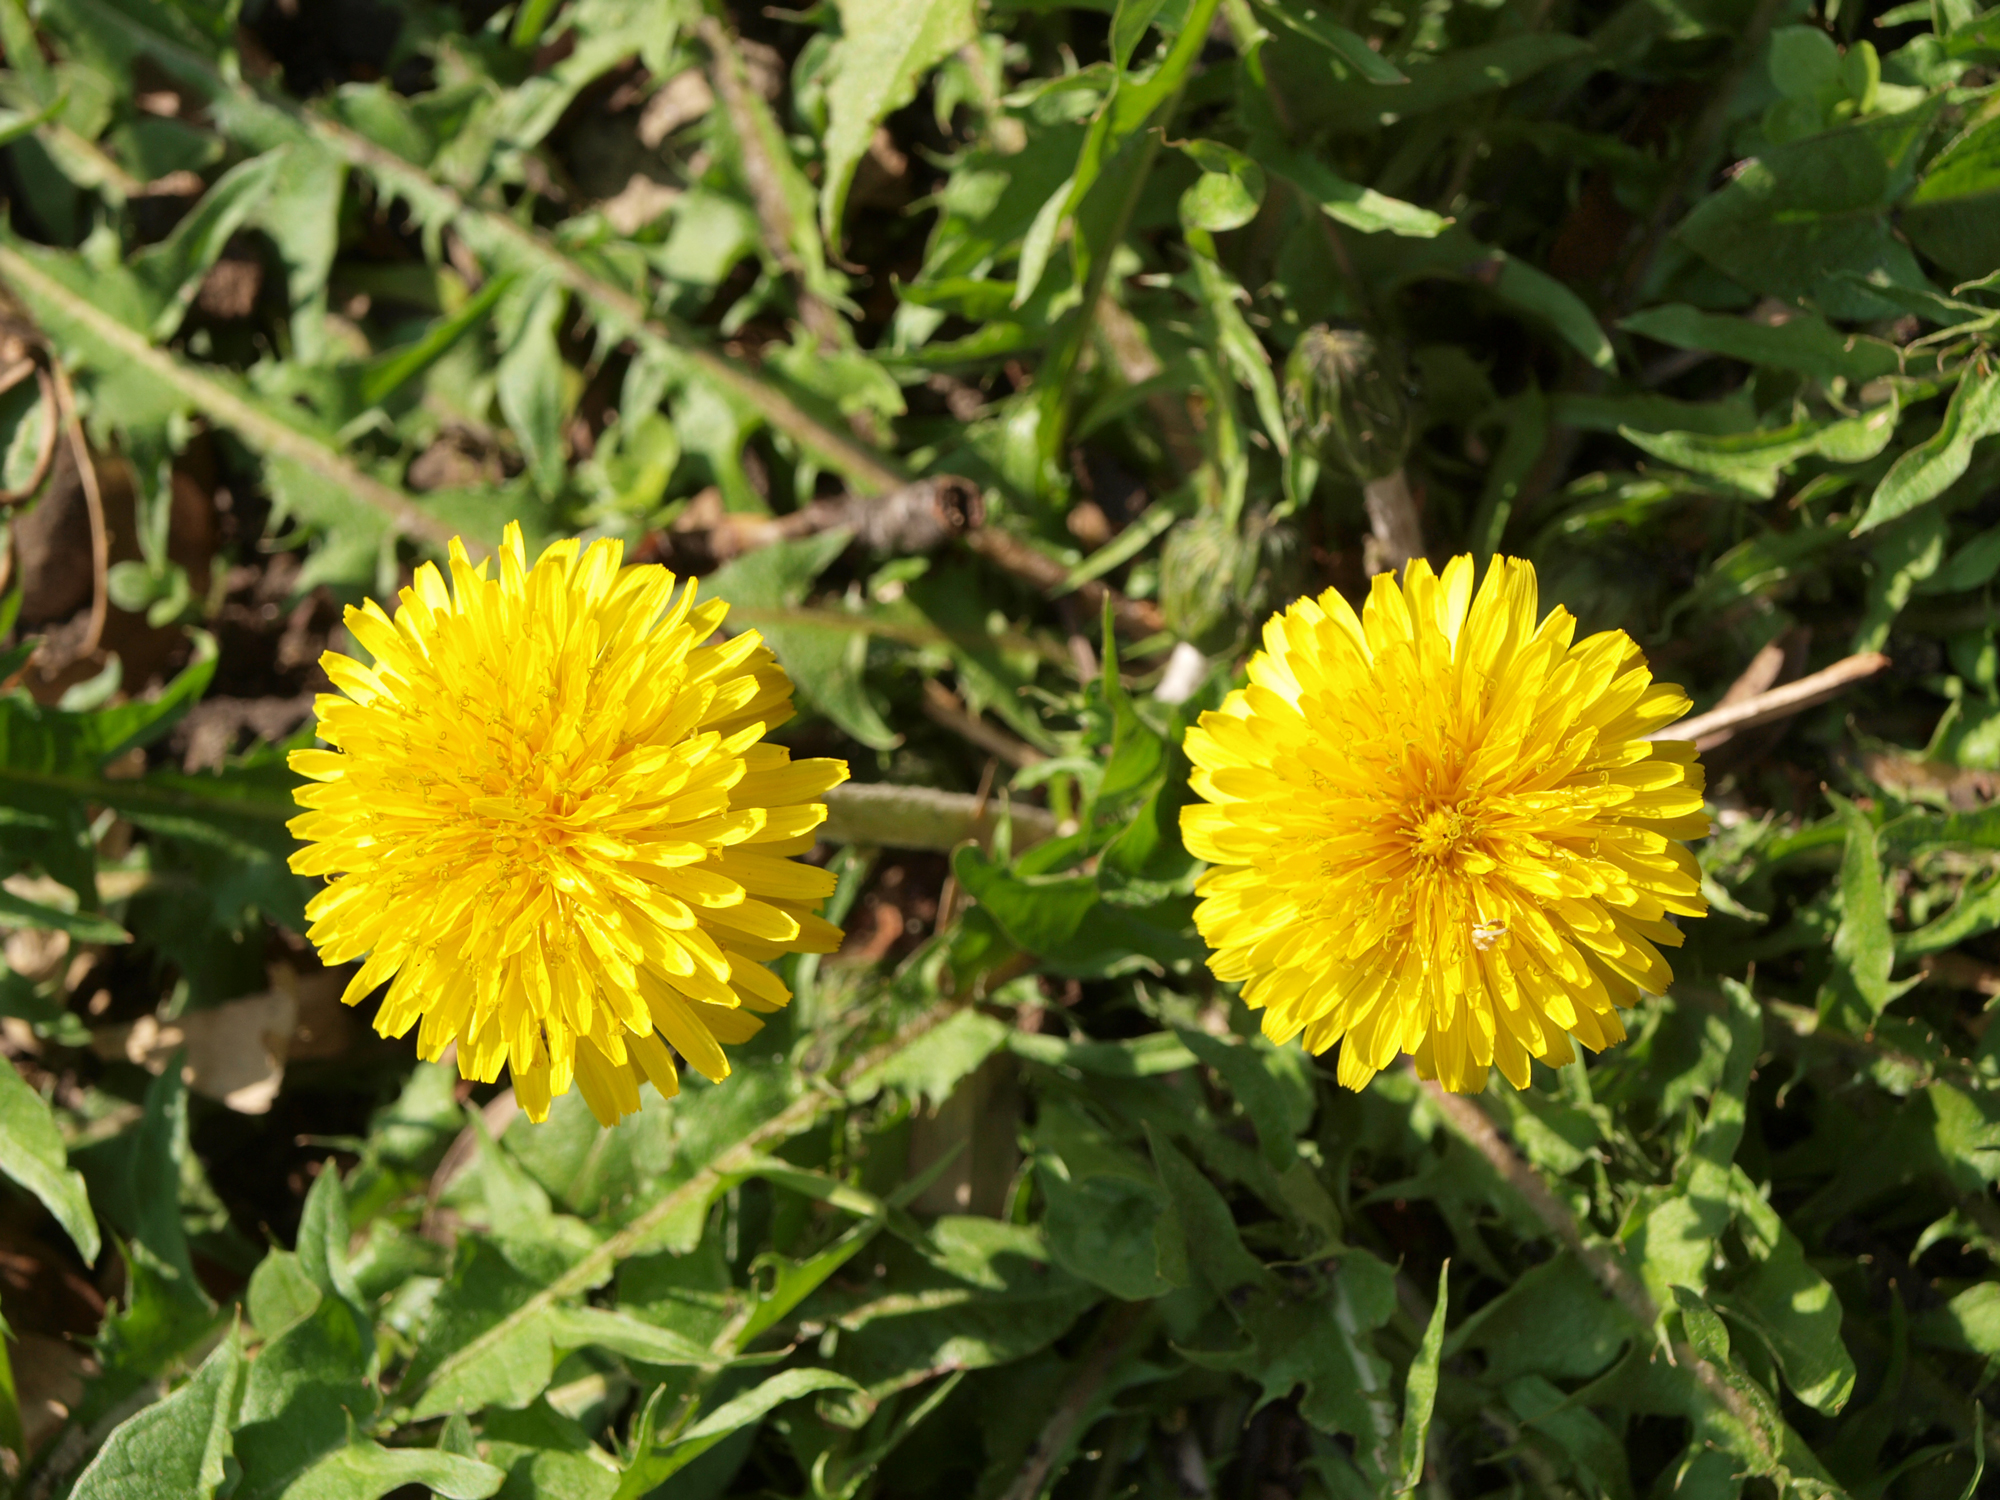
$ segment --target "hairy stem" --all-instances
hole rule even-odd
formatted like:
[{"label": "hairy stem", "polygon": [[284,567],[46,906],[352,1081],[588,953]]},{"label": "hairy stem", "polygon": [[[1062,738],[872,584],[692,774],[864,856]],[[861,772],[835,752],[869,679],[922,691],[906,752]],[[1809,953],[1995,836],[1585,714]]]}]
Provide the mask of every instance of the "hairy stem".
[{"label": "hairy stem", "polygon": [[1004,815],[1011,820],[1013,846],[1017,851],[1056,835],[1056,819],[1046,810],[1029,805],[1008,805],[997,799],[882,783],[846,783],[824,794],[829,816],[820,833],[826,841],[860,846],[949,851],[970,840],[985,841]]}]

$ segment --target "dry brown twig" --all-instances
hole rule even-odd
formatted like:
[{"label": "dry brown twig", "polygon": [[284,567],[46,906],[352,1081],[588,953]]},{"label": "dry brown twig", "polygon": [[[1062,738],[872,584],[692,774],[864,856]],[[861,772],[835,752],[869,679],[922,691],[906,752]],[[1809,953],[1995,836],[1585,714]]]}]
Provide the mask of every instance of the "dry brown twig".
[{"label": "dry brown twig", "polygon": [[676,523],[668,537],[677,565],[699,572],[765,546],[840,529],[852,530],[856,541],[875,554],[927,554],[982,524],[986,508],[979,490],[971,481],[958,476],[942,475],[917,481],[880,496],[861,497],[850,494],[818,500],[781,517],[723,513],[718,491],[708,504],[700,495]]},{"label": "dry brown twig", "polygon": [[1804,652],[1810,643],[1810,629],[1796,626],[1760,649],[1717,702],[1716,708],[1731,707],[1774,688],[1795,674],[1804,665]]},{"label": "dry brown twig", "polygon": [[840,347],[842,327],[838,314],[812,290],[794,244],[795,224],[775,164],[770,158],[758,121],[758,110],[742,56],[730,31],[714,15],[703,15],[696,27],[710,54],[716,94],[721,98],[739,149],[767,249],[773,260],[793,279],[795,297],[801,320],[824,348]]},{"label": "dry brown twig", "polygon": [[1734,703],[1726,702],[1707,712],[1679,722],[1649,737],[1658,740],[1694,741],[1699,752],[1713,749],[1743,731],[1783,719],[1835,698],[1849,687],[1888,668],[1891,659],[1879,652],[1857,653],[1802,679],[1753,694]]},{"label": "dry brown twig", "polygon": [[[1059,562],[998,527],[980,527],[967,532],[961,541],[968,549],[1038,589],[1053,593],[1063,590],[1068,581],[1068,570]],[[1100,612],[1109,598],[1117,627],[1131,637],[1142,638],[1156,635],[1166,629],[1164,616],[1157,605],[1148,600],[1134,600],[1095,580],[1081,584],[1073,591],[1092,612]]]},{"label": "dry brown twig", "polygon": [[924,682],[923,707],[926,716],[965,739],[970,743],[1018,769],[1024,769],[1039,763],[1047,758],[1042,752],[971,713],[960,698],[932,677]]},{"label": "dry brown twig", "polygon": [[51,362],[60,415],[69,441],[89,519],[92,552],[93,588],[89,627],[79,655],[87,656],[99,649],[108,612],[108,532],[100,486],[70,382],[58,363]]}]

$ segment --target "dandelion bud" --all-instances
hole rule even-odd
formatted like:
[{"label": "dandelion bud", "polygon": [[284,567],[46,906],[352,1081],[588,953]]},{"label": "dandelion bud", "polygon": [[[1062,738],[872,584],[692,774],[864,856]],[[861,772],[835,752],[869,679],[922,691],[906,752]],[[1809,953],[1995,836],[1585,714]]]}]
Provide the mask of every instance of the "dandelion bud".
[{"label": "dandelion bud", "polygon": [[1363,485],[1401,470],[1414,437],[1416,416],[1410,382],[1397,346],[1361,332],[1318,325],[1304,333],[1287,361],[1284,400],[1285,418],[1294,442],[1307,449],[1327,467],[1341,470]]},{"label": "dandelion bud", "polygon": [[1205,509],[1194,518],[1174,527],[1163,546],[1159,568],[1160,605],[1169,627],[1186,640],[1199,646],[1229,620],[1239,596],[1239,574],[1255,559],[1236,527],[1220,512]]}]

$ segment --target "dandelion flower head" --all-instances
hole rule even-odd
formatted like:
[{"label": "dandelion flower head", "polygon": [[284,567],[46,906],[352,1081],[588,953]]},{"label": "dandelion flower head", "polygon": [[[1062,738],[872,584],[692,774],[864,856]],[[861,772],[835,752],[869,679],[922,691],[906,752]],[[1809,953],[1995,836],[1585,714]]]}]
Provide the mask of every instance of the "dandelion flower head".
[{"label": "dandelion flower head", "polygon": [[290,765],[304,776],[294,872],[331,877],[307,907],[311,936],[329,966],[365,957],[342,999],[351,1004],[388,982],[375,1027],[393,1037],[418,1026],[418,1053],[434,1060],[455,1040],[462,1075],[491,1082],[506,1068],[520,1104],[538,1122],[574,1082],[602,1123],[639,1110],[642,1079],[669,1097],[679,1090],[674,1054],[715,1081],[730,1072],[722,1044],[746,1041],[790,993],[764,963],[786,952],[832,952],[841,935],[814,911],[834,884],[828,872],[789,859],[810,849],[827,809],[814,799],[848,775],[840,760],[793,760],[764,735],[791,716],[791,683],[754,630],[708,645],[728,609],[656,565],[623,569],[617,541],[557,541],[530,568],[519,526],[507,527],[494,576],[453,540],[447,580],[433,563],[420,566],[393,619],[373,601],[345,613],[349,634],[375,658],[372,666],[329,651],[322,662],[339,693],[318,698],[320,748],[294,752]]},{"label": "dandelion flower head", "polygon": [[1558,1065],[1573,1060],[1572,1038],[1595,1051],[1625,1037],[1619,1009],[1667,988],[1673,976],[1659,950],[1683,940],[1671,918],[1705,915],[1699,868],[1682,841],[1706,834],[1702,774],[1692,743],[1647,739],[1690,708],[1680,687],[1655,682],[1637,645],[1619,630],[1575,639],[1576,620],[1560,606],[1539,620],[1535,571],[1524,561],[1496,557],[1475,595],[1472,559],[1457,557],[1438,576],[1419,558],[1402,583],[1378,574],[1359,617],[1335,591],[1300,601],[1269,621],[1243,687],[1186,735],[1196,802],[1182,813],[1187,847],[1212,866],[1201,878],[1196,918],[1218,979],[1238,982],[1274,1041],[1301,1036],[1314,1053],[1340,1043],[1339,1081],[1358,1089],[1402,1052],[1450,1090],[1477,1091],[1494,1065],[1518,1088],[1528,1084],[1531,1058]]}]

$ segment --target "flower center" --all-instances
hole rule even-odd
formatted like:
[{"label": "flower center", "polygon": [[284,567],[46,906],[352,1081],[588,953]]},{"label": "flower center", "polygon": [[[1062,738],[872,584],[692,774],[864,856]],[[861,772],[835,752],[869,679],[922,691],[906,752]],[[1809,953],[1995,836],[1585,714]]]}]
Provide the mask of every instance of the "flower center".
[{"label": "flower center", "polygon": [[1479,833],[1478,823],[1459,804],[1434,808],[1415,828],[1412,838],[1412,850],[1418,858],[1435,861],[1447,861],[1464,852]]}]

